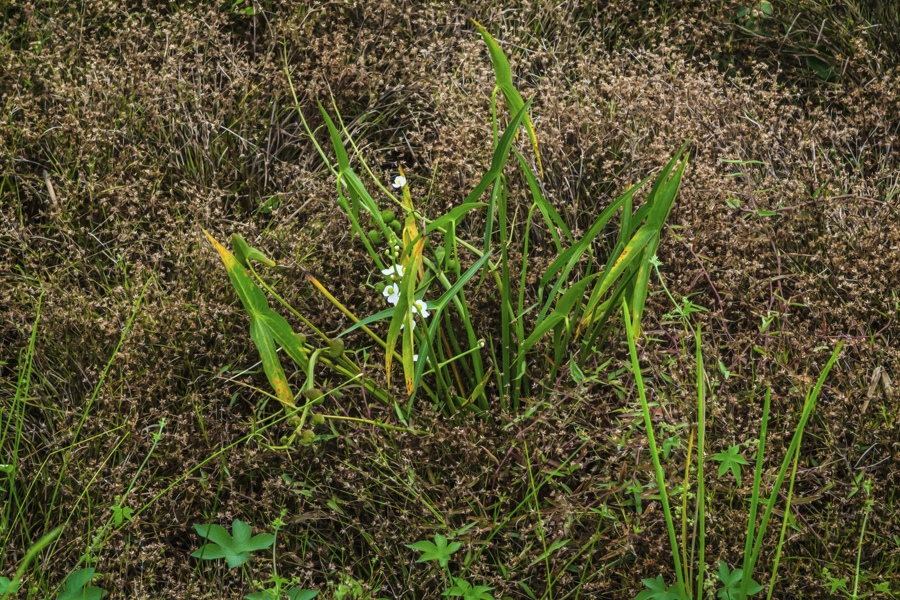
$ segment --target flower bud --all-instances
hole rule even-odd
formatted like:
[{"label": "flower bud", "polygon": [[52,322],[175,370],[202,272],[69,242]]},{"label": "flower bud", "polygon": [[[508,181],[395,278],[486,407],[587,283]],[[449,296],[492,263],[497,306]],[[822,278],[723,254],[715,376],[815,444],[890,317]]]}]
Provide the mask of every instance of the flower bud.
[{"label": "flower bud", "polygon": [[311,445],[314,440],[314,432],[310,430],[306,430],[302,432],[300,439],[300,443],[305,446]]},{"label": "flower bud", "polygon": [[307,400],[313,403],[321,402],[323,396],[323,392],[317,388],[308,389],[304,394]]},{"label": "flower bud", "polygon": [[324,424],[325,420],[324,415],[316,413],[311,416],[311,422],[312,426],[316,426]]},{"label": "flower bud", "polygon": [[391,210],[385,210],[381,212],[381,216],[382,220],[386,223],[390,223],[395,221],[396,217],[395,212]]},{"label": "flower bud", "polygon": [[343,340],[339,339],[334,339],[329,343],[328,356],[333,359],[339,359],[343,354],[345,349]]},{"label": "flower bud", "polygon": [[398,221],[394,220],[389,223],[389,225],[395,232],[399,233],[402,229],[402,224]]},{"label": "flower bud", "polygon": [[379,231],[373,229],[369,233],[369,237],[372,243],[377,244],[381,244],[383,241],[383,237]]}]

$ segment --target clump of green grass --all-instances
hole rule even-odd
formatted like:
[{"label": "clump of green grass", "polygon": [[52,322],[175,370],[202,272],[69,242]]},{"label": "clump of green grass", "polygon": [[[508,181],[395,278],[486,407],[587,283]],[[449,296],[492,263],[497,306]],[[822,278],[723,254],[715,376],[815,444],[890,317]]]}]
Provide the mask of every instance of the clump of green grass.
[{"label": "clump of green grass", "polygon": [[[234,256],[207,234],[224,261],[229,277],[251,319],[251,334],[262,358],[262,364],[279,401],[290,410],[296,402],[276,353],[276,341],[308,376],[301,392],[307,395],[313,389],[316,359],[328,354],[335,374],[391,406],[406,425],[411,421],[413,401],[420,391],[448,417],[464,409],[482,412],[494,407],[516,412],[522,397],[546,396],[544,391],[567,360],[580,366],[597,348],[598,337],[608,328],[610,315],[622,299],[632,308],[634,336],[640,331],[640,319],[646,300],[651,267],[666,219],[676,198],[688,160],[684,145],[659,173],[642,207],[633,212],[633,196],[652,178],[648,176],[609,205],[577,242],[554,207],[544,197],[534,172],[513,145],[521,124],[526,125],[539,166],[538,141],[528,112],[533,98],[525,102],[513,86],[509,64],[498,43],[478,24],[493,61],[497,83],[492,99],[493,156],[490,167],[460,205],[433,220],[416,211],[402,167],[393,187],[402,191],[399,199],[376,178],[345,128],[339,129],[320,103],[319,107],[333,145],[338,165],[333,165],[317,144],[322,159],[335,176],[339,205],[384,281],[376,286],[393,307],[362,319],[349,310],[316,278],[307,272],[306,277],[332,304],[357,324],[331,339],[272,290],[252,266],[251,261],[271,267],[275,263],[234,234]],[[509,185],[504,169],[513,151],[533,199],[519,237],[524,240],[517,290],[511,277]],[[475,294],[489,275],[498,288],[501,319],[499,357],[493,340],[476,339],[464,286],[478,278]],[[540,213],[552,236],[557,254],[536,287],[538,302],[526,307],[530,228],[536,211]],[[347,357],[341,337],[359,328],[385,350],[385,386],[361,376],[360,368]],[[592,243],[621,209],[619,237],[602,270],[594,271]],[[318,349],[294,333],[287,322],[268,306],[263,288],[312,329],[326,346]],[[456,235],[459,224],[471,212],[486,210],[483,247]],[[390,208],[378,204],[352,166],[345,136],[363,168],[388,199]],[[529,357],[547,334],[552,334],[550,368],[528,369]],[[498,136],[496,93],[502,92],[513,114],[502,135]],[[390,389],[394,358],[402,364],[407,402]],[[459,257],[461,247],[475,258],[473,264],[462,273]],[[374,333],[368,326],[389,319],[386,340]],[[500,237],[500,256],[496,261],[492,251],[495,223]],[[458,338],[451,323],[451,314],[464,325],[465,338]],[[524,323],[533,310],[538,314],[527,331]],[[485,370],[486,351],[494,366]],[[443,246],[436,245],[433,236],[443,236]],[[478,202],[488,192],[489,202]]]}]

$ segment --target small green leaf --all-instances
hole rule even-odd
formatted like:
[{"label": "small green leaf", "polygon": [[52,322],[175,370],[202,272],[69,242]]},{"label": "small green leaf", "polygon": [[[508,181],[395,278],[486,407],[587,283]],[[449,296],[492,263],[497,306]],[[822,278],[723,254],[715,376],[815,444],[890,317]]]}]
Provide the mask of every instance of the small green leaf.
[{"label": "small green leaf", "polygon": [[828,578],[829,581],[825,585],[830,588],[830,595],[834,595],[836,592],[840,591],[847,594],[847,590],[846,586],[849,580],[845,578],[835,578],[829,575]]},{"label": "small green leaf", "polygon": [[[737,569],[730,571],[725,563],[720,561],[716,575],[725,586],[717,592],[719,600],[738,600],[740,592],[740,585],[742,581],[743,569]],[[748,595],[754,595],[763,590],[763,587],[751,578],[748,590]]]},{"label": "small green leaf", "polygon": [[718,477],[720,477],[730,469],[734,476],[739,486],[741,482],[741,465],[749,466],[749,464],[740,453],[740,445],[735,445],[730,447],[727,451],[716,454],[713,458],[721,462],[718,472]]},{"label": "small green leaf", "polygon": [[487,593],[494,588],[487,586],[473,586],[466,581],[460,578],[454,578],[455,582],[453,586],[441,594],[445,596],[456,597],[461,597],[465,600],[494,600],[493,596]]},{"label": "small green leaf", "polygon": [[288,591],[287,593],[289,600],[311,600],[317,596],[319,592],[317,591],[300,589],[299,587],[295,587]]},{"label": "small green leaf", "polygon": [[806,65],[817,74],[823,80],[827,81],[834,77],[836,73],[826,61],[816,56],[806,56]]},{"label": "small green leaf", "polygon": [[460,542],[453,542],[448,545],[446,537],[440,534],[435,534],[434,543],[426,540],[407,545],[407,547],[424,553],[419,558],[416,562],[424,562],[433,560],[437,560],[442,568],[448,565],[450,556],[461,548]]},{"label": "small green leaf", "polygon": [[654,579],[643,579],[642,581],[648,589],[643,591],[636,596],[634,600],[679,600],[679,587],[677,583],[667,588],[666,588],[663,576],[659,576]]},{"label": "small green leaf", "polygon": [[208,539],[214,543],[205,545],[190,555],[195,558],[212,559],[225,558],[230,568],[236,568],[249,560],[251,552],[269,547],[276,541],[272,534],[261,534],[251,537],[251,526],[239,520],[235,520],[232,525],[233,537],[222,526],[214,524],[195,524],[194,527],[200,536]]},{"label": "small green leaf", "polygon": [[69,575],[57,600],[99,600],[109,593],[95,586],[88,585],[90,581],[95,575],[95,570],[92,568],[75,571]]}]

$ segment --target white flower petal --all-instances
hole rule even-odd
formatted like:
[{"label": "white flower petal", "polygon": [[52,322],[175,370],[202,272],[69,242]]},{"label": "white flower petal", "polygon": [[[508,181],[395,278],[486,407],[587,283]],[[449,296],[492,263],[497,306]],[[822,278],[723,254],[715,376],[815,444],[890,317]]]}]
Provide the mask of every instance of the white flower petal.
[{"label": "white flower petal", "polygon": [[382,293],[385,297],[389,297],[399,295],[399,287],[394,284],[388,284],[384,289]]},{"label": "white flower petal", "polygon": [[403,266],[398,264],[388,268],[381,270],[382,275],[389,277],[393,277],[402,278],[403,274]]},{"label": "white flower petal", "polygon": [[391,295],[387,297],[387,301],[391,304],[395,306],[396,306],[399,301],[400,297],[399,293],[394,295]]},{"label": "white flower petal", "polygon": [[416,300],[412,308],[413,312],[420,315],[423,319],[429,317],[429,315],[426,302],[420,300]]},{"label": "white flower petal", "polygon": [[405,177],[401,176],[397,176],[394,181],[393,186],[395,188],[401,188],[405,185],[407,181]]}]

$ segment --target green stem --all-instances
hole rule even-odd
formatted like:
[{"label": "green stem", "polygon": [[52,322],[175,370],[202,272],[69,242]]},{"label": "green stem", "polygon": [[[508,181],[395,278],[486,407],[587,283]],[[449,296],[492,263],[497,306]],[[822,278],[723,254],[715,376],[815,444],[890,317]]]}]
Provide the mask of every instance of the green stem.
[{"label": "green stem", "polygon": [[794,462],[789,487],[788,495],[779,540],[773,565],[773,569],[769,589],[767,596],[767,600],[771,600],[779,564],[787,525],[790,514],[792,495],[795,478],[797,470],[799,455],[799,449],[794,455]]},{"label": "green stem", "polygon": [[652,458],[662,505],[667,526],[677,579],[679,586],[678,592],[681,600],[687,600],[676,534],[667,496],[664,474],[660,461],[651,418],[641,374],[639,361],[634,339],[632,322],[628,310],[627,303],[623,300],[622,305],[623,315],[625,322],[632,365],[640,399]]},{"label": "green stem", "polygon": [[745,542],[744,558],[740,592],[740,599],[745,600],[749,589],[749,583],[752,577],[752,571],[753,567],[750,563],[753,537],[756,527],[756,520],[763,463],[763,459],[770,402],[771,388],[768,388],[765,396],[758,448],[751,503],[747,534]]},{"label": "green stem", "polygon": [[702,324],[698,322],[696,341],[697,384],[699,421],[698,432],[698,490],[699,550],[697,599],[702,599],[703,583],[705,572],[705,491],[704,468],[705,446],[705,391],[704,370],[701,346]]}]

